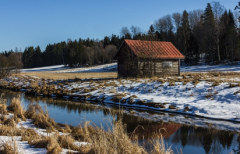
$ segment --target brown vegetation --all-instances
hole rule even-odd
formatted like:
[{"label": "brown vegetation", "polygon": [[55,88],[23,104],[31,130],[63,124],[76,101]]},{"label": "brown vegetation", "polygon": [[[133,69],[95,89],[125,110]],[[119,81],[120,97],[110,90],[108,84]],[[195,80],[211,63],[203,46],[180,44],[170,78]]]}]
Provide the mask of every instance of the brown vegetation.
[{"label": "brown vegetation", "polygon": [[62,80],[69,79],[82,79],[99,78],[117,78],[117,72],[109,72],[93,73],[61,73],[45,72],[23,72],[19,74],[13,74],[16,76],[21,76],[25,75],[30,76],[36,76],[40,78],[51,79],[55,80],[64,79]]},{"label": "brown vegetation", "polygon": [[[55,131],[55,133],[44,136],[40,135],[32,129],[20,128],[21,129],[16,128],[15,124],[17,122],[15,117],[8,119],[3,116],[0,117],[1,126],[0,129],[0,135],[9,136],[21,136],[23,141],[27,141],[31,145],[32,145],[36,148],[46,148],[48,153],[54,154],[62,151],[62,148],[78,151],[80,153],[92,154],[93,153],[101,153],[105,154],[110,153],[140,153],[138,154],[147,153],[143,146],[139,146],[137,136],[127,134],[126,127],[121,120],[115,121],[112,126],[108,131],[102,130],[104,129],[98,127],[94,127],[87,122],[85,124],[74,127],[70,127],[66,125],[60,130],[70,133],[65,135],[59,135],[58,131],[61,128],[55,123],[53,119],[49,118],[47,111],[44,112],[41,107],[37,104],[30,104],[26,112],[22,109],[20,99],[15,97],[12,102],[8,108],[13,112],[23,119],[23,116],[27,117],[32,119],[35,124],[44,128],[50,128]],[[173,153],[172,149],[166,149],[163,141],[159,143],[153,136],[152,140],[147,141],[152,145],[153,149],[151,153]],[[2,144],[0,152],[9,154],[16,153],[16,148],[12,145],[16,144]],[[78,146],[74,143],[77,141],[86,141],[89,143],[86,145]],[[124,94],[118,94],[122,96]]]},{"label": "brown vegetation", "polygon": [[24,112],[23,108],[21,104],[21,102],[19,98],[16,98],[14,97],[11,102],[11,104],[6,108],[11,111],[12,111],[17,118],[22,118],[20,119],[25,120]]},{"label": "brown vegetation", "polygon": [[25,113],[25,114],[27,118],[32,119],[34,124],[41,128],[47,129],[51,131],[53,131],[56,126],[56,124],[54,120],[49,117],[47,110],[47,108],[45,112],[44,112],[39,104],[30,104],[28,108]]}]

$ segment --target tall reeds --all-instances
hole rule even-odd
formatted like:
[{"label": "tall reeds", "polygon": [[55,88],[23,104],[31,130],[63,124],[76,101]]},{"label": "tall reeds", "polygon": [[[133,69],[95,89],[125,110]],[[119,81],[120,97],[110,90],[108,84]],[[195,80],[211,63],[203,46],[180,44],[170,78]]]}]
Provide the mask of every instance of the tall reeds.
[{"label": "tall reeds", "polygon": [[[126,125],[123,124],[121,120],[113,121],[112,126],[109,127],[107,131],[103,128],[97,127],[93,124],[86,122],[83,124],[76,127],[72,127],[66,126],[63,128],[56,124],[54,120],[49,117],[48,112],[43,110],[39,104],[30,104],[25,112],[21,105],[20,98],[14,98],[8,108],[10,110],[20,118],[22,119],[26,117],[32,119],[34,124],[39,127],[49,129],[54,132],[47,136],[42,136],[32,129],[21,128],[17,129],[15,123],[18,123],[14,117],[11,119],[1,118],[0,135],[11,136],[21,136],[23,141],[28,141],[29,144],[37,148],[46,148],[48,153],[60,153],[63,148],[77,151],[80,153],[93,154],[91,153],[104,154],[110,154],[108,153],[117,154],[142,154],[147,153],[158,154],[172,154],[173,152],[171,148],[167,148],[160,133],[154,133],[151,140],[146,141],[148,146],[140,145],[140,142],[135,134],[128,135]],[[2,147],[3,151],[0,151],[3,153],[7,151],[15,148],[5,143]],[[89,143],[86,145],[79,146],[74,143],[79,142],[85,141]],[[69,133],[60,135],[58,130],[63,129]]]}]

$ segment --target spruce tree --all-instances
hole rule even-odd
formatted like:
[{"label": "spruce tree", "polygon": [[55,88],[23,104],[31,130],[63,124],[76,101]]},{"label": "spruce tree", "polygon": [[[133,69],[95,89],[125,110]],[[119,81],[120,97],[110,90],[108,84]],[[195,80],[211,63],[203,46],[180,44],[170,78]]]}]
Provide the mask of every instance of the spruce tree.
[{"label": "spruce tree", "polygon": [[193,55],[192,56],[189,50],[188,52],[189,47],[189,43],[191,34],[190,26],[188,16],[188,14],[186,10],[184,10],[181,23],[180,29],[182,37],[182,46],[183,52],[182,50],[183,54],[187,57],[186,58],[185,62],[189,63],[191,58]]},{"label": "spruce tree", "polygon": [[212,4],[208,3],[206,8],[204,12],[203,19],[203,24],[204,32],[205,38],[204,36],[205,53],[207,62],[212,62],[217,59],[216,58],[214,55],[218,55],[216,53],[217,49],[215,41],[215,25],[214,16],[211,5]]}]

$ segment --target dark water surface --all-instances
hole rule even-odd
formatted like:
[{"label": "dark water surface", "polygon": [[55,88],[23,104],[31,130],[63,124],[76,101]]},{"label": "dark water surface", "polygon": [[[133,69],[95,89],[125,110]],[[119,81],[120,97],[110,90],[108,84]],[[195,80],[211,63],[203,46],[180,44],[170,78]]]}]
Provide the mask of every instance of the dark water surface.
[{"label": "dark water surface", "polygon": [[195,154],[214,153],[218,154],[223,153],[223,154],[232,152],[233,153],[239,153],[240,145],[240,137],[237,133],[229,131],[219,130],[211,128],[204,128],[184,125],[176,123],[170,122],[168,123],[160,121],[153,121],[139,117],[134,116],[128,114],[120,113],[120,110],[116,107],[84,102],[77,102],[65,100],[56,99],[52,98],[40,97],[27,96],[22,93],[13,92],[5,90],[0,90],[0,93],[5,93],[5,97],[8,101],[8,105],[11,99],[15,96],[20,95],[21,97],[22,105],[26,108],[31,103],[37,103],[44,108],[46,107],[48,111],[50,117],[55,119],[56,122],[75,126],[81,124],[82,122],[89,121],[93,122],[96,126],[105,128],[106,129],[111,128],[112,123],[113,119],[118,119],[122,118],[123,122],[127,125],[127,130],[129,133],[134,132],[139,135],[139,138],[150,138],[152,133],[156,131],[160,130],[164,137],[164,140],[169,147],[170,145],[177,154],[181,149],[184,154]]}]

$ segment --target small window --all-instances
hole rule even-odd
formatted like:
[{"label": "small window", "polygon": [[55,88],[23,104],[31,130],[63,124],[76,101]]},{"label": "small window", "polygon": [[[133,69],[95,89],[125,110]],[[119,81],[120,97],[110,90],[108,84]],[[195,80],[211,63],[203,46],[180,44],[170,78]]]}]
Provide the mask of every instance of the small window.
[{"label": "small window", "polygon": [[164,68],[168,68],[172,67],[172,62],[170,61],[166,61],[162,62],[162,67]]}]

